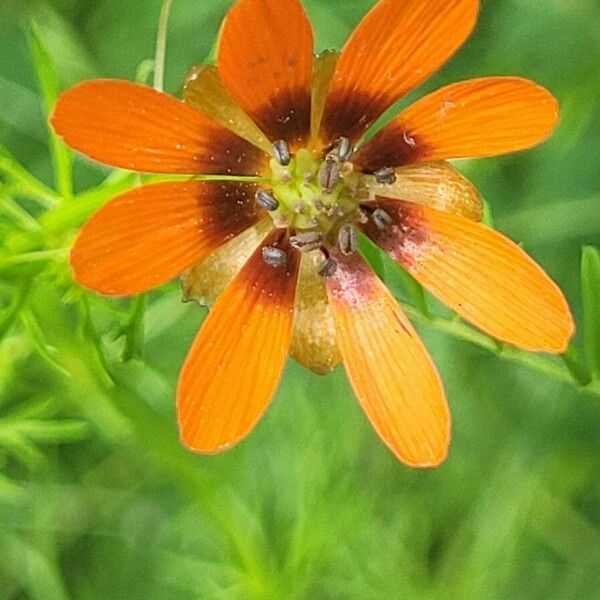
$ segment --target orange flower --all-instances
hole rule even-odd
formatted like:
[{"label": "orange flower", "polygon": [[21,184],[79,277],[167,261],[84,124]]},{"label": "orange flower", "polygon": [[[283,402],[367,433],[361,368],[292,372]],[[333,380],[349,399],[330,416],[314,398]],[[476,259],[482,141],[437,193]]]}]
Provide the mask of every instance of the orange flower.
[{"label": "orange flower", "polygon": [[288,354],[317,373],[328,372],[342,360],[357,397],[377,433],[400,460],[411,466],[436,466],[445,459],[450,439],[450,416],[438,373],[418,336],[398,304],[356,251],[357,230],[366,234],[427,289],[464,318],[492,336],[525,350],[563,352],[575,328],[566,301],[556,285],[517,245],[481,223],[482,205],[476,189],[445,160],[497,155],[532,147],[548,137],[557,122],[557,102],[544,88],[522,78],[491,77],[456,83],[426,96],[404,111],[371,140],[363,144],[363,134],[392,103],[406,95],[444,64],[472,32],[478,11],[478,0],[381,0],[363,20],[339,54],[326,53],[314,59],[312,29],[298,0],[239,0],[226,17],[219,38],[218,65],[195,68],[186,81],[185,102],[140,85],[114,80],[86,81],[61,96],[51,122],[68,145],[96,160],[117,167],[147,172],[222,175],[219,181],[175,181],[144,186],[115,198],[90,219],[75,241],[70,258],[76,281],[106,296],[138,294],[183,274],[185,294],[212,306],[181,372],[177,395],[180,430],[184,444],[197,452],[218,452],[236,443],[249,433],[267,407],[275,391]]}]

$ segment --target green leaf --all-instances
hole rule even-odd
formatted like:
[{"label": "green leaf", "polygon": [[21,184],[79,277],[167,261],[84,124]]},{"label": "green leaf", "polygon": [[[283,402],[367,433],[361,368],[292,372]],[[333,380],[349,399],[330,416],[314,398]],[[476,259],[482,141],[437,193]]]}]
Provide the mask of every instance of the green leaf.
[{"label": "green leaf", "polygon": [[360,235],[359,238],[360,252],[372,268],[381,279],[385,279],[385,269],[382,251],[370,239],[364,235]]},{"label": "green leaf", "polygon": [[21,486],[12,480],[0,473],[0,501],[7,502],[16,502],[22,497],[24,490]]},{"label": "green leaf", "polygon": [[581,277],[582,283],[583,313],[583,329],[584,345],[589,368],[591,375],[594,380],[600,379],[600,253],[597,248],[590,246],[585,246],[582,250]]},{"label": "green leaf", "polygon": [[78,301],[79,317],[78,327],[80,339],[87,341],[91,356],[90,369],[105,385],[112,386],[113,381],[110,368],[104,352],[101,337],[94,324],[87,294],[81,294]]},{"label": "green leaf", "polygon": [[71,374],[53,357],[57,350],[53,347],[48,345],[45,340],[42,329],[31,311],[27,309],[23,309],[20,313],[21,321],[23,325],[30,335],[30,339],[34,347],[42,359],[50,366],[63,375],[70,378]]},{"label": "green leaf", "polygon": [[21,283],[20,285],[16,285],[12,298],[9,305],[4,310],[0,312],[0,339],[2,339],[15,321],[26,299],[29,286],[29,284]]},{"label": "green leaf", "polygon": [[0,211],[10,220],[12,225],[35,236],[42,229],[36,219],[35,219],[12,198],[7,195],[2,195],[0,192]]},{"label": "green leaf", "polygon": [[20,596],[36,600],[68,600],[70,596],[66,591],[66,587],[61,578],[61,574],[56,565],[48,555],[37,546],[7,531],[0,538],[0,555],[7,558],[3,563],[3,572],[9,574],[18,584],[18,588],[22,593],[12,597]]},{"label": "green leaf", "polygon": [[13,431],[17,431],[31,441],[37,444],[52,445],[78,442],[88,437],[90,430],[89,424],[84,421],[72,419],[53,420],[33,419],[13,422]]},{"label": "green leaf", "polygon": [[32,472],[45,462],[46,458],[43,452],[21,431],[15,427],[15,423],[8,420],[0,424],[0,447],[4,448],[9,455],[16,461],[22,464]]},{"label": "green leaf", "polygon": [[144,319],[147,306],[147,296],[141,295],[134,298],[130,303],[128,316],[126,321],[116,333],[114,339],[116,340],[124,336],[125,342],[121,355],[121,361],[127,362],[135,358],[142,358],[143,347],[144,343]]},{"label": "green leaf", "polygon": [[[48,117],[53,109],[60,91],[59,82],[54,64],[41,36],[38,25],[33,21],[30,28],[29,37],[29,43],[30,51],[44,105],[45,113]],[[73,154],[54,132],[48,121],[48,128],[51,152],[53,163],[56,189],[62,197],[69,199],[72,195],[72,180]]]},{"label": "green leaf", "polygon": [[394,263],[392,266],[395,276],[400,280],[410,299],[416,308],[417,307],[427,318],[429,315],[429,311],[426,297],[424,289],[406,270]]}]

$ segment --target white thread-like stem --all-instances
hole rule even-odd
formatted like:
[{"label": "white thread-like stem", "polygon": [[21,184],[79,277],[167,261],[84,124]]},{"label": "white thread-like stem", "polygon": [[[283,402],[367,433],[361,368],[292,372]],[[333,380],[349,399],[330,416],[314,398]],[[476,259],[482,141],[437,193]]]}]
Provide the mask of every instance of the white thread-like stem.
[{"label": "white thread-like stem", "polygon": [[164,85],[164,72],[168,26],[169,16],[172,0],[164,0],[162,6],[160,15],[156,41],[153,87],[159,91],[163,91]]}]

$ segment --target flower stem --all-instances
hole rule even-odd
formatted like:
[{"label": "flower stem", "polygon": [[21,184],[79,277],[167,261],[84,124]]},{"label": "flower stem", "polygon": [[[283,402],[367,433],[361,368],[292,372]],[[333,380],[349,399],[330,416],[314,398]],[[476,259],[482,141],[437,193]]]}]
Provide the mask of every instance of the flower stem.
[{"label": "flower stem", "polygon": [[499,357],[522,364],[547,376],[581,390],[600,396],[600,386],[589,385],[585,386],[577,380],[565,366],[554,357],[545,355],[522,351],[504,344],[500,349],[495,340],[469,326],[461,321],[457,320],[425,315],[417,308],[409,304],[401,303],[403,308],[409,316],[426,326],[452,336],[469,342],[492,352]]},{"label": "flower stem", "polygon": [[153,88],[159,91],[163,91],[164,85],[164,69],[166,50],[166,42],[170,9],[172,0],[164,0],[162,6],[159,21],[156,43]]}]

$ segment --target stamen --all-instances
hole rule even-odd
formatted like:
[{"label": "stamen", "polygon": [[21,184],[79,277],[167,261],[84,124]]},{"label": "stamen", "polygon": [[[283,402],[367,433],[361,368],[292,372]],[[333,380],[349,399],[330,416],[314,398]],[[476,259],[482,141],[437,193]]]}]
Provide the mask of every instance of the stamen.
[{"label": "stamen", "polygon": [[371,215],[373,222],[378,229],[383,230],[387,228],[392,222],[390,215],[381,208],[377,208]]},{"label": "stamen", "polygon": [[341,166],[340,170],[342,177],[346,177],[350,175],[354,172],[354,167],[353,163],[346,161],[341,164]]},{"label": "stamen", "polygon": [[262,248],[262,255],[264,262],[271,266],[275,268],[283,268],[286,264],[286,252],[278,248],[271,246],[266,246]]},{"label": "stamen", "polygon": [[340,169],[335,159],[328,157],[321,165],[319,172],[319,183],[326,193],[330,193],[336,186],[340,178]]},{"label": "stamen", "polygon": [[337,262],[331,258],[327,258],[319,267],[317,272],[320,276],[324,278],[328,278],[334,275],[337,270]]},{"label": "stamen", "polygon": [[355,228],[351,224],[347,223],[340,228],[338,232],[337,241],[338,247],[343,255],[349,255],[357,251],[358,243],[357,236]]},{"label": "stamen", "polygon": [[274,155],[275,158],[280,165],[285,166],[289,165],[291,160],[291,156],[289,148],[287,143],[283,140],[278,140],[273,143]]},{"label": "stamen", "polygon": [[272,211],[276,210],[279,206],[279,201],[275,197],[272,191],[264,190],[260,190],[256,192],[255,199],[255,203],[260,207],[268,211]]},{"label": "stamen", "polygon": [[317,232],[304,232],[295,235],[290,238],[291,245],[296,249],[302,252],[307,252],[320,248],[324,236]]},{"label": "stamen", "polygon": [[341,161],[344,162],[348,160],[352,155],[354,151],[354,147],[349,139],[345,137],[341,137],[337,140],[338,150],[338,154]]},{"label": "stamen", "polygon": [[368,223],[369,218],[367,214],[364,210],[360,209],[358,209],[356,213],[356,217],[357,221],[361,224],[364,224]]},{"label": "stamen", "polygon": [[380,169],[374,173],[375,178],[377,183],[384,184],[392,184],[396,182],[397,178],[395,171],[392,167],[385,167]]}]

